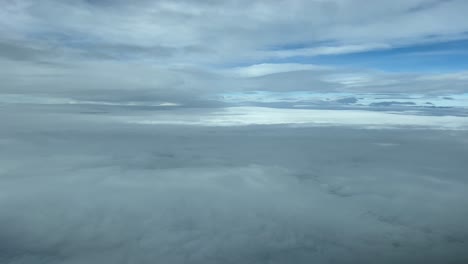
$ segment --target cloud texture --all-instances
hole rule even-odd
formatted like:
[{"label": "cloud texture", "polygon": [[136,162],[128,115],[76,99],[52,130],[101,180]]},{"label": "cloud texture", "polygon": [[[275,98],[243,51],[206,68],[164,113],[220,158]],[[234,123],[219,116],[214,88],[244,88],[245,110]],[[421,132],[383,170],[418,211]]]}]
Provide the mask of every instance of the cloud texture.
[{"label": "cloud texture", "polygon": [[468,180],[466,176],[468,151],[468,89],[467,24],[468,2],[464,0],[280,0],[276,1],[154,0],[117,1],[103,0],[0,0],[0,263],[16,264],[245,263],[259,264],[302,263],[468,263]]},{"label": "cloud texture", "polygon": [[376,130],[336,128],[240,127],[234,128],[187,126],[150,126],[110,123],[94,118],[94,114],[75,116],[68,114],[47,116],[34,120],[25,120],[24,114],[1,115],[4,128],[0,133],[0,208],[0,259],[2,263],[194,263],[349,263],[378,261],[382,263],[462,263],[468,259],[465,250],[468,239],[466,228],[468,213],[466,209],[468,184],[464,176],[467,144],[465,131]]}]

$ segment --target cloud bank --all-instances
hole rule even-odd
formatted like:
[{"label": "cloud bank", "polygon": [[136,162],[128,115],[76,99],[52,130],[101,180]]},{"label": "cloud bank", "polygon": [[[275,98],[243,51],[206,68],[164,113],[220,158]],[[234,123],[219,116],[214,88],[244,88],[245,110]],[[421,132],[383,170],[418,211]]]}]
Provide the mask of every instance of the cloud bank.
[{"label": "cloud bank", "polygon": [[275,127],[249,127],[151,126],[105,122],[94,118],[95,114],[61,116],[40,114],[40,119],[27,119],[28,115],[3,112],[0,147],[0,259],[2,263],[203,263],[338,263],[373,262],[377,260],[381,263],[464,263],[468,258],[465,250],[468,239],[466,224],[468,219],[466,169],[467,131],[367,130],[345,128]]}]

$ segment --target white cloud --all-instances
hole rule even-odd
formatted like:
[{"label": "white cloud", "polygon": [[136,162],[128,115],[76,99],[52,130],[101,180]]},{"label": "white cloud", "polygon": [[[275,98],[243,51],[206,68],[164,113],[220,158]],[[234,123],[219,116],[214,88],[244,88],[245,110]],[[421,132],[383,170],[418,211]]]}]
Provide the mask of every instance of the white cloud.
[{"label": "white cloud", "polygon": [[385,44],[374,44],[369,44],[351,45],[337,46],[323,46],[315,48],[310,48],[294,49],[273,51],[265,53],[265,56],[270,57],[286,58],[291,57],[308,56],[331,55],[335,55],[351,53],[370,51],[377,50],[382,50],[391,48],[392,46]]},{"label": "white cloud", "polygon": [[[233,1],[210,2],[172,1],[140,1],[133,3],[120,2],[116,3],[106,1],[102,2],[80,1],[74,3],[59,1],[7,1],[0,17],[0,22],[3,26],[4,39],[15,38],[26,41],[32,36],[49,42],[58,41],[56,47],[73,43],[75,49],[92,49],[93,47],[79,47],[82,43],[94,45],[108,44],[146,48],[157,46],[179,49],[177,55],[170,62],[193,60],[200,62],[220,62],[252,58],[260,58],[266,55],[271,55],[280,57],[337,54],[387,48],[404,43],[412,43],[425,42],[427,36],[437,36],[431,40],[463,37],[468,28],[465,22],[465,14],[468,7],[467,2],[462,0],[442,1],[438,4],[428,0],[392,1],[379,2],[367,0],[352,1],[348,0],[318,1],[278,1],[272,4],[268,1]],[[265,52],[271,47],[298,43],[303,44],[307,47],[288,51]],[[186,53],[191,49],[205,52]]]},{"label": "white cloud", "polygon": [[332,69],[330,67],[315,65],[308,64],[290,63],[279,63],[275,64],[269,63],[261,63],[263,64],[258,64],[242,67],[233,68],[227,72],[232,72],[236,75],[243,77],[255,77],[278,73],[309,70],[312,71],[319,71],[323,70]]},{"label": "white cloud", "polygon": [[431,129],[468,130],[468,117],[446,116],[435,116],[419,115],[409,112],[379,112],[355,110],[321,110],[299,109],[282,109],[259,107],[232,107],[211,113],[204,113],[169,112],[152,115],[122,117],[114,117],[113,119],[123,122],[139,124],[160,125],[164,124],[214,126],[237,126],[260,125],[281,125],[288,124],[292,125],[319,126],[348,126],[368,128],[382,128],[411,127]]}]

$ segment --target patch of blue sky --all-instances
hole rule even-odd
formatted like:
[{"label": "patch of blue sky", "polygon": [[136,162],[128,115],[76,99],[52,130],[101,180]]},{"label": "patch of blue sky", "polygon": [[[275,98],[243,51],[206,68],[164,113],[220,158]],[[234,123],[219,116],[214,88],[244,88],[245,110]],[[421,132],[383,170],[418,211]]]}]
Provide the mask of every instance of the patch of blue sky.
[{"label": "patch of blue sky", "polygon": [[368,96],[360,98],[359,103],[360,104],[368,106],[374,103],[390,102],[405,103],[411,103],[415,106],[426,106],[447,107],[468,108],[468,94],[462,94],[450,96],[449,97],[443,96],[430,96],[418,94],[413,94],[411,97],[401,98],[397,96],[389,97],[385,98]]},{"label": "patch of blue sky", "polygon": [[[344,54],[309,56],[300,56],[285,58],[271,59],[267,63],[292,63],[315,64],[360,68],[367,68],[395,72],[445,72],[462,71],[468,69],[468,39],[450,41],[434,43],[430,43],[369,51]],[[301,46],[300,48],[306,48]]]},{"label": "patch of blue sky", "polygon": [[338,98],[342,97],[353,96],[353,94],[349,93],[320,93],[299,91],[281,92],[257,91],[252,92],[238,92],[226,93],[222,94],[223,101],[231,103],[254,102],[266,103],[285,102],[298,102],[309,101],[326,100],[326,98]]},{"label": "patch of blue sky", "polygon": [[229,103],[239,104],[248,103],[306,103],[329,102],[334,102],[341,99],[348,98],[357,98],[354,104],[364,106],[369,106],[374,103],[389,102],[408,103],[412,103],[416,106],[458,107],[461,108],[468,108],[468,94],[459,94],[448,96],[430,96],[422,94],[399,94],[363,93],[348,93],[342,92],[324,93],[300,91],[282,92],[256,91],[250,92],[238,92],[224,93],[220,96],[222,101]]}]

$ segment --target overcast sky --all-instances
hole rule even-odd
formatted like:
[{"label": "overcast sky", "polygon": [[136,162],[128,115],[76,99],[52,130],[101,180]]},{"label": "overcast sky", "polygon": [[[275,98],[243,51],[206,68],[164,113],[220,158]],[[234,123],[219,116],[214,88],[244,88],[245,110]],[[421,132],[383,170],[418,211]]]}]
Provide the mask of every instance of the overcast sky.
[{"label": "overcast sky", "polygon": [[392,92],[436,94],[455,94],[468,92],[468,19],[468,2],[463,0],[400,0],[390,1],[356,0],[213,1],[209,0],[189,1],[185,0],[131,1],[55,1],[1,0],[0,19],[0,62],[2,83],[0,89],[1,94],[56,97],[79,100],[108,101],[151,101],[155,103],[208,104],[205,99],[231,92],[262,91],[368,92],[373,93]]},{"label": "overcast sky", "polygon": [[468,264],[468,74],[468,0],[12,0],[0,0],[0,264],[188,264],[433,263]]}]

